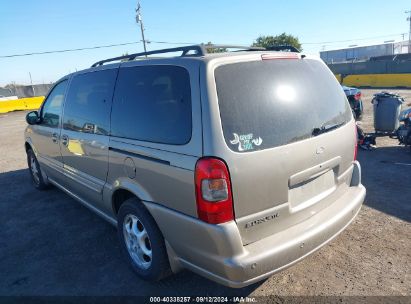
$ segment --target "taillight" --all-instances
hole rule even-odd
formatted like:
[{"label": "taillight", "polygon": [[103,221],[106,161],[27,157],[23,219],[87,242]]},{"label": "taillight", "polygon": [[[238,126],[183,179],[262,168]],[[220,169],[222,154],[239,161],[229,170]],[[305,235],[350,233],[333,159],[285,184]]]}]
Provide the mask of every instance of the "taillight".
[{"label": "taillight", "polygon": [[357,102],[358,101],[361,99],[361,92],[360,92],[356,94],[355,93],[354,98]]},{"label": "taillight", "polygon": [[234,219],[233,204],[230,178],[227,166],[222,160],[210,157],[206,157],[197,161],[195,171],[195,182],[196,198],[198,217],[205,222],[212,224],[218,224],[230,221]]},{"label": "taillight", "polygon": [[354,155],[354,161],[357,160],[358,146],[358,135],[357,126],[358,125],[354,124],[355,128],[354,127],[355,131],[355,140]]}]

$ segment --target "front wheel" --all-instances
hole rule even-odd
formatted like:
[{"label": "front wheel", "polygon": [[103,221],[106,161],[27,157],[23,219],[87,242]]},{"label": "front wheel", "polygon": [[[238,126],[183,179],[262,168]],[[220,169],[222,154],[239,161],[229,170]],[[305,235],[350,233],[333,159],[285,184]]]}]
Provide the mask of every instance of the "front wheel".
[{"label": "front wheel", "polygon": [[27,160],[30,173],[32,181],[36,189],[40,190],[44,190],[48,188],[47,184],[44,182],[40,167],[36,157],[33,151],[31,149],[27,151]]},{"label": "front wheel", "polygon": [[143,279],[151,281],[157,281],[163,279],[171,273],[168,257],[163,237],[154,220],[145,207],[137,198],[130,198],[121,205],[118,215],[118,235],[123,253],[131,265],[132,269]]}]

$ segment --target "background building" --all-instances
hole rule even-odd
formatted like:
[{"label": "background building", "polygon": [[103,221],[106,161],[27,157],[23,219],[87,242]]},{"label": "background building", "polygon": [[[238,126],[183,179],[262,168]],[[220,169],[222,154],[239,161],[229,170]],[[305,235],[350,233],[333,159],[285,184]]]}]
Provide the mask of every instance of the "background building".
[{"label": "background building", "polygon": [[321,51],[320,54],[321,59],[328,64],[348,62],[359,61],[366,61],[373,57],[386,56],[391,56],[401,54],[409,53],[409,41],[396,42],[393,42],[375,45],[363,46],[358,46],[341,49],[325,51]]}]

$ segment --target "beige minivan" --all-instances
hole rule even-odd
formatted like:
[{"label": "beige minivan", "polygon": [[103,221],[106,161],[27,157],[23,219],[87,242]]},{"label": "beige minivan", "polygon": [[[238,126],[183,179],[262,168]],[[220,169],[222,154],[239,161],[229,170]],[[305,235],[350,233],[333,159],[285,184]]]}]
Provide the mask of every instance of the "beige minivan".
[{"label": "beige minivan", "polygon": [[[301,260],[330,241],[348,226],[360,210],[366,191],[361,182],[360,164],[356,160],[357,147],[356,128],[349,104],[341,87],[331,72],[321,60],[295,52],[270,51],[259,48],[238,48],[233,52],[215,53],[207,52],[215,46],[196,45],[116,57],[98,62],[88,69],[65,76],[54,85],[39,110],[27,114],[28,126],[25,133],[25,147],[34,186],[41,190],[50,185],[56,186],[117,227],[122,250],[134,271],[143,279],[159,280],[184,268],[230,287],[242,287],[263,279]],[[149,56],[169,53],[178,54],[161,58]]]}]

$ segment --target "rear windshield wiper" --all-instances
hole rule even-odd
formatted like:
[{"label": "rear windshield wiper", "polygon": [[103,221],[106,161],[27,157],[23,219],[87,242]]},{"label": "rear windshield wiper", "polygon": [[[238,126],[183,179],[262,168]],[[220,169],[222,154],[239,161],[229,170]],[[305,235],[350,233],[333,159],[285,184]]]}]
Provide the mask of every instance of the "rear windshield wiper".
[{"label": "rear windshield wiper", "polygon": [[314,136],[317,136],[321,134],[325,133],[338,128],[343,125],[344,125],[344,123],[340,123],[338,124],[324,125],[318,128],[314,128],[312,132],[313,137]]}]

